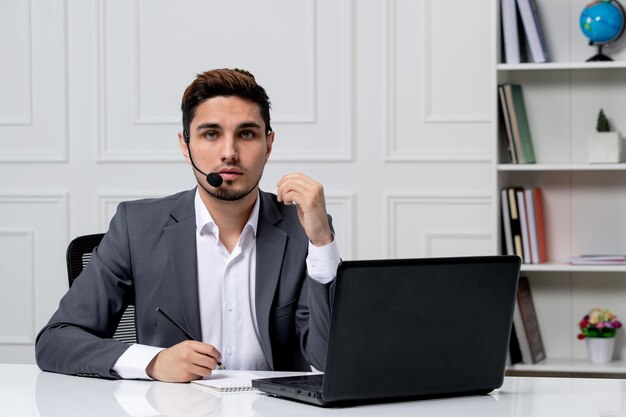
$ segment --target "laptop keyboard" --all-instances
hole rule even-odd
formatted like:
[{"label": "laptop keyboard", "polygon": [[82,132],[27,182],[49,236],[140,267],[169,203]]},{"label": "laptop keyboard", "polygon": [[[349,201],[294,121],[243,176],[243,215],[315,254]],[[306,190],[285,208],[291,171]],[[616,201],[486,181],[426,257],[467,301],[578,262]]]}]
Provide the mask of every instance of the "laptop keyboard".
[{"label": "laptop keyboard", "polygon": [[321,391],[323,382],[322,374],[318,378],[316,374],[316,378],[306,378],[298,379],[287,381],[285,381],[286,384],[292,386],[297,386],[297,387],[309,389],[313,391]]}]

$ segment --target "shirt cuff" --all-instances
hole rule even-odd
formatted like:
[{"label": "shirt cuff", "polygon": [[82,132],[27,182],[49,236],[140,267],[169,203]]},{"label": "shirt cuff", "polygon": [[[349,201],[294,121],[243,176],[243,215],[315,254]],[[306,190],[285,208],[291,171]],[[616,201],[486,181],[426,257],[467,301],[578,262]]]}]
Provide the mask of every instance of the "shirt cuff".
[{"label": "shirt cuff", "polygon": [[308,275],[316,281],[322,284],[326,284],[332,281],[336,276],[337,268],[340,262],[340,258],[336,240],[333,240],[330,244],[320,247],[315,246],[309,240],[308,251],[308,255],[306,260]]},{"label": "shirt cuff", "polygon": [[113,370],[123,379],[145,379],[150,380],[153,379],[146,374],[146,369],[150,362],[163,348],[139,344],[133,344],[121,355],[113,366]]}]

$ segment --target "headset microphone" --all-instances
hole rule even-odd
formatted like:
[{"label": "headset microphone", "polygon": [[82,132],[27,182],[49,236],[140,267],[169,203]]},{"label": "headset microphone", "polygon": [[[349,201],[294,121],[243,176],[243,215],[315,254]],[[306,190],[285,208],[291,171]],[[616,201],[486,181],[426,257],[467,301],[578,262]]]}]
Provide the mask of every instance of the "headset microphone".
[{"label": "headset microphone", "polygon": [[206,178],[208,183],[212,186],[216,188],[220,187],[221,186],[223,182],[223,178],[218,174],[214,172],[210,172],[212,173],[207,174]]},{"label": "headset microphone", "polygon": [[193,160],[189,144],[190,140],[189,134],[185,129],[183,132],[184,140],[188,149],[189,158],[194,169],[195,169],[201,174],[206,176],[206,180],[210,186],[217,188],[221,186],[223,182],[223,178],[217,173],[213,172],[206,174],[196,166]]}]

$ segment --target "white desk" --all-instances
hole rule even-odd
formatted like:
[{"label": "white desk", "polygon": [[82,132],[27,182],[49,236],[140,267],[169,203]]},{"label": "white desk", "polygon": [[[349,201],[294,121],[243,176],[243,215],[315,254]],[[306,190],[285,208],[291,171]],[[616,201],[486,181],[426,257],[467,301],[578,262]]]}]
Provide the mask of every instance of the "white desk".
[{"label": "white desk", "polygon": [[81,416],[92,417],[104,416],[108,417],[129,416],[141,417],[156,416],[206,417],[233,416],[277,417],[340,416],[378,416],[497,417],[509,416],[530,417],[626,416],[626,380],[608,379],[591,379],[506,377],[503,387],[489,395],[371,405],[336,409],[325,409],[266,396],[255,391],[218,395],[196,388],[191,384],[173,384],[144,381],[115,381],[67,376],[41,372],[35,365],[0,365],[0,416],[23,417],[32,416],[55,417]]}]

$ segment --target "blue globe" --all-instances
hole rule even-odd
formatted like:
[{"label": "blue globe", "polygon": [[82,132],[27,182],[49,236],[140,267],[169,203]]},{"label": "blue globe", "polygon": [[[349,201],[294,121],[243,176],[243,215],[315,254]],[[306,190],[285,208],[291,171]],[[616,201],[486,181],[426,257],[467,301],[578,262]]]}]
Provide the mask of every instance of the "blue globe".
[{"label": "blue globe", "polygon": [[625,17],[623,7],[615,0],[597,0],[588,4],[582,11],[579,22],[583,34],[589,39],[591,44],[596,45],[601,45],[613,42],[619,38],[624,30]]}]

